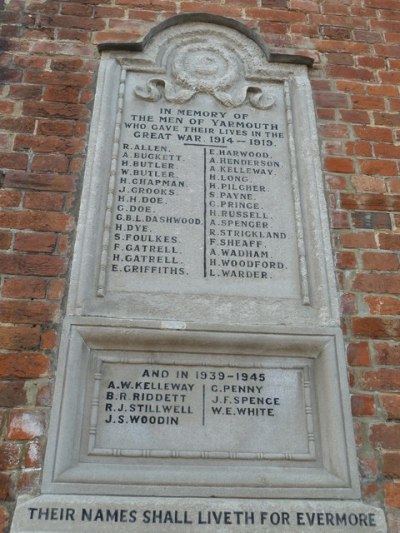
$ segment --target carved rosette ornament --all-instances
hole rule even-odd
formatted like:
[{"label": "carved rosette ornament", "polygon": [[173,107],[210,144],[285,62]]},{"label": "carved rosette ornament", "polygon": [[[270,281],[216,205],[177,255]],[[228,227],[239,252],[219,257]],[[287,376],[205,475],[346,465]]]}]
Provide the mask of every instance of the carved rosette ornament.
[{"label": "carved rosette ornament", "polygon": [[165,75],[152,78],[148,81],[145,87],[136,87],[135,94],[142,99],[150,101],[157,101],[163,96],[168,102],[180,104],[187,102],[198,93],[209,94],[213,96],[221,103],[227,107],[235,108],[247,102],[255,108],[265,110],[271,108],[274,104],[274,98],[266,94],[263,88],[252,83],[247,83],[245,79],[244,67],[239,56],[219,43],[219,45],[199,42],[184,45],[176,51],[171,61],[170,74],[170,81]]}]

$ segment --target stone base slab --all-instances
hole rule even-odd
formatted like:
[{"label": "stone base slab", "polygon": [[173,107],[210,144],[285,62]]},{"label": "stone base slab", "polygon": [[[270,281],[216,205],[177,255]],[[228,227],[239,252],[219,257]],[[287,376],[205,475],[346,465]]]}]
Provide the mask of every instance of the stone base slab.
[{"label": "stone base slab", "polygon": [[43,495],[36,497],[19,497],[12,526],[11,533],[63,533],[81,531],[88,533],[223,533],[245,532],[254,533],[330,533],[385,533],[387,529],[383,510],[372,507],[356,501],[267,500],[179,498],[145,498],[63,495]]}]

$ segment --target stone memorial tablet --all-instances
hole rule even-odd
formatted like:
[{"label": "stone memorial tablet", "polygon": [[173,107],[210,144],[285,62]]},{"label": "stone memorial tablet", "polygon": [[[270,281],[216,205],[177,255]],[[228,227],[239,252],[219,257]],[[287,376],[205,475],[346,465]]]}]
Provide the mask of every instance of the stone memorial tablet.
[{"label": "stone memorial tablet", "polygon": [[346,370],[336,296],[310,86],[305,64],[288,64],[289,56],[269,53],[247,29],[233,21],[196,15],[193,22],[178,17],[164,24],[147,39],[145,48],[118,49],[110,44],[101,61],[68,302],[60,351],[60,360],[40,499],[18,503],[15,532],[84,530],[89,531],[243,531],[364,531],[384,532],[383,514],[356,502],[360,492],[349,405]]},{"label": "stone memorial tablet", "polygon": [[193,23],[168,28],[151,40],[143,53],[107,52],[102,61],[82,203],[88,207],[81,215],[76,251],[83,261],[75,261],[72,278],[74,290],[70,310],[111,317],[201,321],[210,312],[217,323],[249,323],[336,324],[338,313],[335,301],[333,280],[328,274],[331,264],[325,206],[318,175],[319,165],[314,117],[310,111],[311,93],[305,65],[271,64],[256,42],[238,31],[217,24]]}]

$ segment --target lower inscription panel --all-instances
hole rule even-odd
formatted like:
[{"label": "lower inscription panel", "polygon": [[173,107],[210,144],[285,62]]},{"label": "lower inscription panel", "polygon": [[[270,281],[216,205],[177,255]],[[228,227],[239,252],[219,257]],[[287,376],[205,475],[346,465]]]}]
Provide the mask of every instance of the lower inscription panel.
[{"label": "lower inscription panel", "polygon": [[91,418],[97,422],[90,432],[89,453],[102,454],[118,453],[124,456],[202,458],[261,459],[294,457],[305,460],[315,458],[315,440],[310,392],[310,363],[305,360],[291,360],[284,369],[276,361],[260,357],[256,361],[252,358],[247,362],[233,356],[229,358],[228,366],[217,365],[222,356],[202,355],[203,364],[199,365],[193,355],[161,354],[149,356],[145,354],[133,354],[129,363],[123,362],[126,357],[98,351],[94,356],[96,368],[95,376],[97,381],[91,401],[93,408]]},{"label": "lower inscription panel", "polygon": [[344,358],[339,330],[330,328],[307,331],[275,327],[273,332],[255,328],[237,332],[220,330],[178,329],[176,323],[139,323],[111,321],[98,326],[92,319],[81,319],[65,324],[61,352],[61,376],[56,389],[43,484],[44,491],[59,493],[143,496],[226,497],[264,498],[268,497],[355,498],[359,495],[356,458],[352,452],[352,429],[349,422]]}]

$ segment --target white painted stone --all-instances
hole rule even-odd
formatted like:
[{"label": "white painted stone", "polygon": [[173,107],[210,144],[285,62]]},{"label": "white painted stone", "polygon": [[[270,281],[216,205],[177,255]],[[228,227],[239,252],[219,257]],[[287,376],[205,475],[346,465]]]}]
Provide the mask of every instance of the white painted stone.
[{"label": "white painted stone", "polygon": [[64,533],[80,531],[87,533],[218,533],[233,533],[237,532],[262,533],[268,532],[287,533],[386,533],[386,528],[383,510],[356,502],[310,501],[300,500],[265,500],[227,499],[220,501],[214,499],[172,498],[131,498],[76,496],[72,495],[58,496],[46,495],[31,499],[19,498],[11,533]]}]

